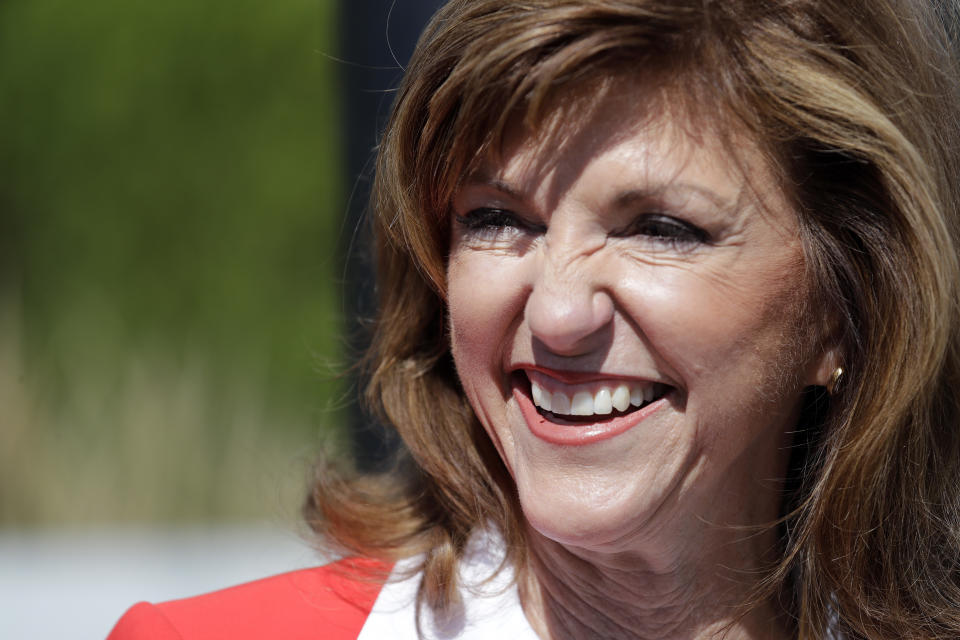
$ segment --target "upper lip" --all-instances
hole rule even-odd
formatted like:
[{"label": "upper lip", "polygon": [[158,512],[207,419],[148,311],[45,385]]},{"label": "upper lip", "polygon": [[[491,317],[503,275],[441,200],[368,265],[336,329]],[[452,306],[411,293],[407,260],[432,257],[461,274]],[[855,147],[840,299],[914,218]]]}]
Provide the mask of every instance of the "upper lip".
[{"label": "upper lip", "polygon": [[532,364],[520,364],[514,367],[516,371],[528,372],[535,371],[543,375],[563,383],[571,385],[607,381],[621,381],[625,382],[632,381],[652,383],[661,381],[654,378],[634,375],[626,375],[615,373],[595,371],[578,371],[560,370]]}]

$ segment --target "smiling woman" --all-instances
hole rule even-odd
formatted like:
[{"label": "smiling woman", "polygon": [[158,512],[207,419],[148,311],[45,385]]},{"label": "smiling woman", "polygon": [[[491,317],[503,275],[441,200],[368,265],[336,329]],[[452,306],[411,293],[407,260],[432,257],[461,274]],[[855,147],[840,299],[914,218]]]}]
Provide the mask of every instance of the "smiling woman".
[{"label": "smiling woman", "polygon": [[[960,217],[960,77],[946,19],[956,4],[887,0],[669,0],[454,0],[438,14],[417,46],[379,151],[375,198],[380,304],[368,395],[407,446],[394,472],[378,477],[345,477],[323,467],[306,508],[308,519],[327,545],[358,557],[317,573],[322,605],[309,610],[338,624],[335,638],[763,638],[960,638],[960,338],[958,241]],[[186,623],[192,619],[179,604],[168,609]]]},{"label": "smiling woman", "polygon": [[[516,484],[524,516],[537,536],[579,547],[631,554],[640,545],[652,567],[673,571],[687,561],[717,566],[723,555],[744,544],[758,561],[776,542],[775,528],[744,541],[741,527],[773,522],[778,516],[785,473],[791,434],[798,421],[804,387],[825,386],[838,360],[829,340],[803,341],[801,335],[824,335],[826,329],[800,313],[805,279],[796,213],[777,191],[758,153],[744,159],[751,181],[706,127],[695,141],[665,114],[652,123],[642,106],[647,88],[613,76],[590,91],[596,108],[578,122],[580,134],[558,140],[508,137],[496,159],[486,160],[481,179],[467,178],[454,196],[447,288],[451,349],[462,387]],[[712,549],[707,559],[686,552],[691,545]]]}]

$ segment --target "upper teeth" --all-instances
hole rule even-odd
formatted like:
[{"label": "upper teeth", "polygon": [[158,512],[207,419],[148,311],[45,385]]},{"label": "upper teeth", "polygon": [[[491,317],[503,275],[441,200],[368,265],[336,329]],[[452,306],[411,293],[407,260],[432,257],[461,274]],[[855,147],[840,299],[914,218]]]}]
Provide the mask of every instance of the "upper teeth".
[{"label": "upper teeth", "polygon": [[654,399],[656,392],[653,384],[629,386],[625,383],[601,387],[594,392],[583,390],[574,392],[572,396],[560,391],[550,391],[531,380],[532,400],[537,407],[556,414],[582,416],[611,414],[614,409],[625,412],[631,405],[639,406]]}]

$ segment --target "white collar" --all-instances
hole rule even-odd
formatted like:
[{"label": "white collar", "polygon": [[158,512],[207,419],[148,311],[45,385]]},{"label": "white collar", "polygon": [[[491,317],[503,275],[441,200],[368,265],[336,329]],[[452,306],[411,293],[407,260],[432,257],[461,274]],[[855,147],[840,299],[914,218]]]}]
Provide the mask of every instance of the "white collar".
[{"label": "white collar", "polygon": [[[505,554],[504,542],[498,534],[486,531],[472,535],[458,569],[463,607],[450,617],[446,624],[436,620],[429,607],[424,606],[422,612],[422,637],[417,635],[415,599],[423,572],[409,573],[423,559],[419,556],[398,562],[377,598],[357,640],[511,640],[540,640],[523,614],[512,566],[506,565],[498,572]],[[826,640],[843,640],[845,636],[837,631],[839,621],[834,610]]]},{"label": "white collar", "polygon": [[[437,620],[428,606],[424,606],[421,613],[422,640],[489,640],[493,638],[516,640],[539,640],[523,613],[512,567],[506,566],[497,573],[504,557],[504,543],[497,534],[483,532],[472,536],[458,569],[463,605],[446,620]],[[404,578],[423,558],[417,557],[398,563],[378,596],[357,640],[421,640],[417,634],[415,598],[422,576],[419,572]]]}]

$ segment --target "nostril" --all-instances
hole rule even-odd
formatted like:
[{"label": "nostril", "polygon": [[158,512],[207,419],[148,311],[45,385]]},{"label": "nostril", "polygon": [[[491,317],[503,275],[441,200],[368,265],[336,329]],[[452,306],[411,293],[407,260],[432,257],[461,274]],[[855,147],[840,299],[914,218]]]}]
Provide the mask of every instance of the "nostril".
[{"label": "nostril", "polygon": [[575,355],[591,348],[598,338],[604,335],[611,326],[614,315],[614,304],[608,293],[602,290],[564,288],[560,291],[541,288],[532,292],[526,304],[526,320],[532,335],[549,350],[560,355]]},{"label": "nostril", "polygon": [[612,321],[614,313],[614,306],[612,298],[606,291],[600,290],[594,292],[591,302],[592,308],[591,312],[598,326],[603,326],[608,324]]}]

